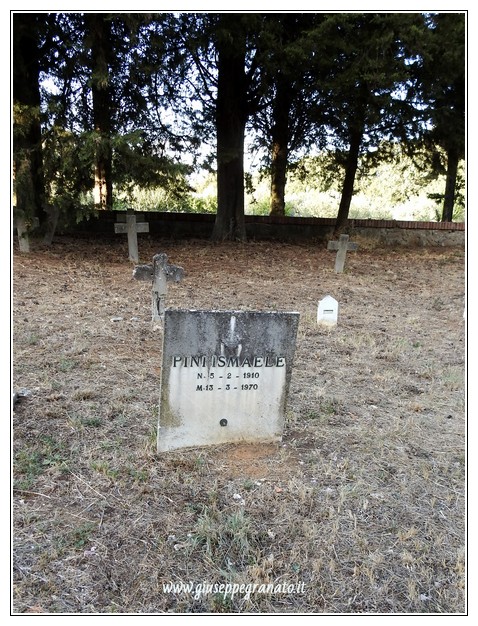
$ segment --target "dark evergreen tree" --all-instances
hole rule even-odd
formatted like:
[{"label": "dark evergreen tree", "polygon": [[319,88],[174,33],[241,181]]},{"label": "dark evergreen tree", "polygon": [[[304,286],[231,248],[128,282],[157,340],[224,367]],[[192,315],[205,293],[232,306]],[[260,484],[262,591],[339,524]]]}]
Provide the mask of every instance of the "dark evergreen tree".
[{"label": "dark evergreen tree", "polygon": [[459,161],[465,158],[465,104],[466,100],[465,55],[465,29],[466,25],[464,13],[440,13],[427,16],[428,31],[423,52],[423,60],[417,71],[420,93],[420,100],[425,106],[426,124],[422,126],[421,144],[425,149],[432,170],[438,173],[446,172],[446,185],[443,196],[442,221],[452,221],[457,187],[457,175]]},{"label": "dark evergreen tree", "polygon": [[41,119],[40,78],[42,52],[41,47],[41,40],[45,22],[44,15],[32,13],[14,13],[13,18],[13,26],[12,49],[14,61],[12,74],[13,98],[13,159],[16,202],[16,208],[23,216],[27,223],[33,224],[34,217],[39,218],[40,224],[44,224],[47,218],[45,202],[42,144]]},{"label": "dark evergreen tree", "polygon": [[212,236],[213,240],[234,239],[244,240],[246,236],[244,216],[244,148],[245,128],[248,115],[248,90],[246,69],[247,33],[243,23],[239,23],[236,14],[222,14],[217,19],[214,37],[217,56],[217,89],[216,112],[217,155],[217,200],[218,206],[216,219]]},{"label": "dark evergreen tree", "polygon": [[415,45],[423,34],[424,22],[422,15],[384,14],[267,14],[268,36],[263,38],[263,49],[258,53],[267,88],[267,105],[254,120],[254,127],[259,134],[259,144],[272,146],[267,166],[271,176],[271,213],[284,214],[286,173],[294,167],[294,153],[301,156],[312,148],[335,147],[336,165],[343,173],[342,195],[338,213],[337,233],[347,222],[359,160],[365,154],[373,154],[374,161],[384,153],[376,149],[384,144],[383,139],[410,137],[416,130],[414,123],[417,111],[403,93],[410,88],[411,74],[410,69],[414,63]]},{"label": "dark evergreen tree", "polygon": [[317,100],[317,83],[320,82],[317,75],[316,48],[308,45],[309,33],[314,29],[319,28],[328,17],[324,14],[285,13],[266,15],[266,35],[262,39],[262,46],[259,52],[263,75],[263,84],[269,84],[270,101],[268,107],[259,112],[257,127],[270,142],[270,168],[271,186],[270,209],[271,215],[285,215],[285,190],[288,170],[291,165],[290,157],[296,149],[305,149],[311,145],[318,145],[321,140],[322,127],[318,122],[320,115],[320,105]]},{"label": "dark evergreen tree", "polygon": [[[128,193],[136,184],[143,187],[160,186],[179,194],[188,189],[185,178],[188,168],[178,160],[178,142],[170,128],[161,119],[167,115],[170,102],[161,95],[161,85],[163,48],[158,43],[161,31],[161,20],[148,14],[53,13],[54,23],[50,36],[48,82],[55,85],[43,94],[47,115],[44,138],[47,181],[52,204],[73,217],[79,212],[86,215],[89,208],[111,208],[117,205],[117,195]],[[87,200],[94,191],[94,202]],[[157,102],[162,99],[162,107]]]},{"label": "dark evergreen tree", "polygon": [[263,31],[263,14],[211,14],[183,14],[179,16],[175,32],[180,34],[181,41],[172,42],[176,47],[176,54],[183,50],[186,57],[186,64],[190,69],[188,80],[194,87],[191,96],[198,104],[194,121],[200,137],[207,139],[215,136],[216,144],[217,200],[217,214],[212,236],[212,240],[244,240],[246,236],[244,214],[244,145],[246,125],[252,114],[260,105],[260,74],[257,59],[257,43]]},{"label": "dark evergreen tree", "polygon": [[[208,13],[107,14],[99,13],[21,13],[13,15],[14,165],[18,207],[44,221],[50,204],[70,212],[86,204],[86,195],[96,189],[96,207],[114,207],[114,191],[160,184],[181,193],[187,190],[184,175],[204,152],[204,146],[214,141],[217,182],[217,214],[212,237],[216,240],[245,238],[244,207],[244,150],[246,129],[252,128],[259,138],[258,145],[267,149],[271,186],[271,213],[284,214],[287,173],[294,163],[294,156],[325,144],[335,149],[336,163],[343,171],[342,195],[337,218],[336,232],[346,226],[358,165],[368,155],[381,155],[383,146],[398,138],[412,149],[425,146],[431,161],[447,169],[443,219],[451,219],[458,163],[464,156],[464,14],[342,13],[269,13]],[[188,166],[183,157],[187,150]]]},{"label": "dark evergreen tree", "polygon": [[112,109],[117,96],[112,90],[112,82],[110,77],[114,50],[111,25],[111,15],[93,12],[85,14],[85,48],[89,50],[90,85],[92,98],[93,130],[95,134],[94,175],[94,200],[97,207],[103,209],[111,208],[113,204],[112,155]]},{"label": "dark evergreen tree", "polygon": [[327,126],[330,130],[336,150],[336,157],[344,172],[341,197],[335,228],[336,235],[345,228],[347,221],[354,189],[354,183],[360,156],[372,150],[376,161],[377,151],[384,140],[403,136],[405,126],[411,123],[416,113],[412,105],[404,96],[415,60],[408,49],[420,35],[424,19],[418,14],[385,14],[336,14],[330,17],[321,33],[326,42],[323,58],[330,67],[321,85],[322,101],[326,108]]}]

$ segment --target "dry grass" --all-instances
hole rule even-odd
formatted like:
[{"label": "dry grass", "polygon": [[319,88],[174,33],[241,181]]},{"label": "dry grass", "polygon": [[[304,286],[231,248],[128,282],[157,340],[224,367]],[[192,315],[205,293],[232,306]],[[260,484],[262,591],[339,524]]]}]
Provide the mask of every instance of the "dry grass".
[{"label": "dry grass", "polygon": [[[333,255],[317,245],[240,244],[227,246],[197,241],[179,242],[142,240],[143,263],[161,250],[187,271],[186,280],[169,288],[170,307],[298,310],[302,314],[284,438],[280,445],[225,446],[180,451],[156,456],[155,445],[160,369],[160,329],[151,327],[149,286],[132,281],[124,242],[89,242],[61,239],[49,251],[37,247],[29,256],[14,252],[14,387],[32,392],[17,404],[13,417],[13,611],[20,613],[240,613],[424,613],[457,614],[466,612],[465,549],[464,264],[463,250],[363,250],[348,256],[346,273],[337,277],[333,271]],[[340,302],[339,325],[331,331],[316,325],[317,301],[329,292]],[[194,592],[166,592],[163,584],[192,581]],[[241,593],[220,593],[220,584],[243,585]]]}]

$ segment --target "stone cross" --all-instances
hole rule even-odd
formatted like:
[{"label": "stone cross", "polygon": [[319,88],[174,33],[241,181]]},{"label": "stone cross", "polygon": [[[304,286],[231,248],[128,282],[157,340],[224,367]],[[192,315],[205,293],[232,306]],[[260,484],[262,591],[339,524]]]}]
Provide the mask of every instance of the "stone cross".
[{"label": "stone cross", "polygon": [[140,281],[152,281],[152,321],[154,322],[162,320],[164,316],[165,304],[165,300],[167,289],[166,283],[172,281],[177,282],[181,281],[184,276],[184,271],[181,267],[168,264],[166,254],[162,253],[153,256],[153,264],[143,265],[136,266],[133,271],[133,278]]},{"label": "stone cross", "polygon": [[347,251],[353,251],[358,249],[358,243],[349,242],[349,235],[343,234],[340,236],[339,241],[329,241],[327,248],[328,250],[337,251],[336,259],[334,268],[336,273],[342,273],[344,269],[345,260]]},{"label": "stone cross", "polygon": [[137,232],[149,232],[149,224],[146,222],[137,222],[137,217],[143,218],[143,215],[136,215],[133,209],[128,209],[125,216],[124,214],[117,214],[117,221],[114,226],[116,234],[122,234],[127,233],[128,239],[129,260],[138,264],[139,260],[137,237]]}]

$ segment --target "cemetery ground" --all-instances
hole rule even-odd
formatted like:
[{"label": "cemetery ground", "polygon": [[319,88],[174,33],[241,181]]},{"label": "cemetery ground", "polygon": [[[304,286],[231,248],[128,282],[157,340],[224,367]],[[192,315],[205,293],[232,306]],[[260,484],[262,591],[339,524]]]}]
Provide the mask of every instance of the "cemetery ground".
[{"label": "cemetery ground", "polygon": [[[378,249],[361,242],[357,252],[348,252],[344,274],[334,274],[334,255],[323,244],[255,242],[222,245],[198,240],[176,241],[139,239],[140,261],[147,264],[159,251],[185,270],[183,282],[168,285],[167,305],[174,308],[299,311],[300,321],[283,440],[273,444],[232,444],[156,454],[161,354],[161,328],[151,323],[151,285],[133,280],[126,242],[60,238],[48,249],[34,243],[30,254],[13,253],[13,390],[24,391],[13,413],[12,611],[16,613],[414,613],[456,614],[466,612],[465,477],[466,463],[465,386],[464,251],[458,248]],[[329,293],[339,301],[339,324],[333,329],[316,325],[317,302]]]}]

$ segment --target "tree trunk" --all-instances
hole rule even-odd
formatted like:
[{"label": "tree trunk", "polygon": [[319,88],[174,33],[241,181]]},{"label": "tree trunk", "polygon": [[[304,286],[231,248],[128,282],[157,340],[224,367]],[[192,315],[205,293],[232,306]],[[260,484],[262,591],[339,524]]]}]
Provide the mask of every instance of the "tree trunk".
[{"label": "tree trunk", "polygon": [[448,150],[447,157],[447,162],[446,183],[442,217],[441,222],[453,222],[453,213],[455,197],[456,182],[459,158],[457,149],[452,148]]},{"label": "tree trunk", "polygon": [[289,139],[289,119],[291,103],[291,97],[290,88],[284,79],[280,78],[277,82],[277,92],[274,107],[274,123],[272,129],[271,181],[270,212],[271,215],[285,215],[285,192],[287,172],[288,151]]},{"label": "tree trunk", "polygon": [[105,14],[97,13],[86,13],[85,18],[87,29],[87,36],[91,52],[91,81],[93,112],[93,120],[94,130],[97,135],[94,169],[94,195],[95,205],[101,209],[110,209],[113,203],[111,131],[111,99],[109,73],[109,57],[111,49],[111,31],[109,19]]},{"label": "tree trunk", "polygon": [[22,214],[27,223],[33,223],[33,218],[37,217],[41,226],[46,222],[44,177],[43,172],[42,139],[40,113],[39,63],[38,14],[20,13],[13,16],[13,92],[14,116],[13,139],[13,160],[17,211]]},{"label": "tree trunk", "polygon": [[351,132],[351,139],[345,167],[345,173],[340,204],[334,230],[334,236],[338,236],[345,226],[348,219],[349,212],[354,189],[354,185],[360,151],[363,135],[363,129],[357,129]]},{"label": "tree trunk", "polygon": [[[222,39],[217,43],[218,59],[218,85],[216,111],[217,149],[217,213],[212,236],[212,241],[235,240],[246,240],[244,213],[244,141],[246,118],[245,44],[241,35],[234,37],[234,30],[230,30],[232,41]],[[225,15],[222,19],[227,20],[231,15]]]}]

